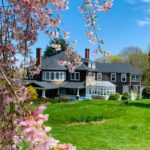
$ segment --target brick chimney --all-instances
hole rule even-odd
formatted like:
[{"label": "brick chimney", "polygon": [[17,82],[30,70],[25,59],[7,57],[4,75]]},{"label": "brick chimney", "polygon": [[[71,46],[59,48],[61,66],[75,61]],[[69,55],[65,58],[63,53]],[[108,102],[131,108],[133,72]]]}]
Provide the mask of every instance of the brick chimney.
[{"label": "brick chimney", "polygon": [[36,66],[42,65],[42,49],[40,48],[36,48]]},{"label": "brick chimney", "polygon": [[90,49],[86,48],[85,51],[85,58],[88,59],[90,58]]}]

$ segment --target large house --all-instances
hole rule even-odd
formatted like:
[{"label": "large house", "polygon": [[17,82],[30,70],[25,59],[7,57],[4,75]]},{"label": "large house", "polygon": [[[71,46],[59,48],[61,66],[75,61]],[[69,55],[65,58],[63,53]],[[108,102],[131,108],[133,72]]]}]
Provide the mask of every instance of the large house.
[{"label": "large house", "polygon": [[129,92],[134,91],[140,93],[141,89],[141,71],[137,68],[133,68],[131,65],[122,63],[102,63],[94,62],[90,60],[90,50],[85,48],[85,58],[82,58],[82,64],[76,69],[74,73],[69,73],[66,67],[59,64],[59,60],[65,60],[66,56],[64,52],[60,52],[60,53],[42,60],[42,53],[40,48],[36,48],[36,52],[37,61],[36,66],[41,65],[41,71],[39,75],[32,76],[28,73],[28,85],[31,85],[36,88],[41,98],[42,97],[54,97],[58,96],[63,97],[69,97],[79,99],[85,99],[94,96],[98,96],[107,99],[112,94],[118,92],[122,94],[125,92]]}]

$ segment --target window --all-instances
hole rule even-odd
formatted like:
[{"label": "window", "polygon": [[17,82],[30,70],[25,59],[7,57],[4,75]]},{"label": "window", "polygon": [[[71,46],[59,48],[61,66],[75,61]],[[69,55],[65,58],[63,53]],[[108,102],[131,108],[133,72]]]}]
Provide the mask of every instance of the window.
[{"label": "window", "polygon": [[105,87],[95,86],[91,86],[87,88],[87,94],[89,95],[93,95],[106,96],[107,95],[108,96],[112,94],[113,92],[113,95],[116,91],[115,87]]},{"label": "window", "polygon": [[49,80],[49,72],[46,72],[46,80]]},{"label": "window", "polygon": [[60,79],[64,79],[64,73],[62,72],[60,72]]},{"label": "window", "polygon": [[102,73],[97,73],[97,80],[102,80]]},{"label": "window", "polygon": [[126,82],[127,78],[126,80],[127,76],[127,75],[123,73],[122,75],[121,73],[121,82]]},{"label": "window", "polygon": [[59,80],[59,72],[56,72],[56,80]]},{"label": "window", "polygon": [[52,80],[65,80],[66,74],[65,72],[54,72],[44,71],[43,74],[42,79],[45,80],[51,81]]},{"label": "window", "polygon": [[116,73],[111,73],[111,81],[116,81]]},{"label": "window", "polygon": [[131,77],[131,81],[134,82],[139,82],[140,80],[140,76],[138,75],[132,75]]},{"label": "window", "polygon": [[88,67],[91,68],[92,66],[92,62],[88,62]]},{"label": "window", "polygon": [[92,69],[95,69],[96,68],[96,64],[94,63],[92,63]]},{"label": "window", "polygon": [[54,72],[51,72],[50,77],[51,80],[54,80]]},{"label": "window", "polygon": [[78,72],[73,72],[75,73],[71,73],[71,78],[69,79],[74,80],[80,80],[80,73]]}]

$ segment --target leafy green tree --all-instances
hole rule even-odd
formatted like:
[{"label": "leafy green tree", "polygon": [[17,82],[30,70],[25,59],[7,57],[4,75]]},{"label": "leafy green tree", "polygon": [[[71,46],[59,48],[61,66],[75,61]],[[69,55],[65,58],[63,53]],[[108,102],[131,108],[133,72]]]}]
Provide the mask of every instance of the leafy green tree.
[{"label": "leafy green tree", "polygon": [[[46,49],[44,53],[44,57],[43,55],[44,58],[52,56],[57,54],[61,52],[61,51],[65,51],[67,49],[68,45],[68,43],[62,38],[56,38],[50,41],[48,47],[47,45]],[[60,51],[56,51],[56,49],[52,47],[52,44],[57,44],[61,45],[61,50]]]},{"label": "leafy green tree", "polygon": [[118,55],[113,55],[108,58],[108,62],[115,63],[119,63],[123,62],[122,57]]},{"label": "leafy green tree", "polygon": [[130,47],[124,48],[120,54],[123,58],[123,62],[126,63],[127,63],[133,66],[134,67],[141,69],[142,73],[142,82],[144,85],[148,85],[150,83],[149,79],[150,71],[149,56],[148,53],[144,53],[140,48],[131,46]]}]

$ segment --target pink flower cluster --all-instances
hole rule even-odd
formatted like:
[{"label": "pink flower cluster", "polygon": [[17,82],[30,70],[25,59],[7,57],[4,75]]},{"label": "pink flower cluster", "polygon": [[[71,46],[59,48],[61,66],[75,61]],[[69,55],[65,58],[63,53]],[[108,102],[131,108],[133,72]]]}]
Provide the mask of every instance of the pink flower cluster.
[{"label": "pink flower cluster", "polygon": [[28,149],[45,150],[50,150],[54,148],[57,148],[59,150],[75,150],[75,147],[70,144],[58,144],[59,141],[47,135],[47,134],[51,129],[50,127],[46,127],[44,124],[44,122],[48,120],[48,115],[44,115],[42,114],[46,107],[44,106],[38,106],[34,112],[33,110],[32,116],[26,118],[26,120],[22,121],[19,123],[22,128],[24,134],[23,134],[25,139],[29,142],[30,142]]},{"label": "pink flower cluster", "polygon": [[44,115],[42,114],[43,110],[47,107],[43,106],[40,106],[36,108],[36,110],[31,114],[33,115],[29,117],[27,116],[26,120],[20,122],[20,127],[21,125],[24,135],[25,139],[30,142],[28,149],[46,150],[50,150],[51,149],[57,145],[58,141],[54,139],[53,138],[48,136],[47,133],[48,132],[52,129],[49,127],[44,126],[44,122],[48,120],[48,115]]},{"label": "pink flower cluster", "polygon": [[98,44],[98,48],[101,53],[102,49],[101,51],[101,44],[103,44],[99,41],[101,41],[99,38],[99,37],[97,33],[99,30],[100,29],[96,26],[97,20],[98,22],[98,17],[97,12],[106,11],[106,12],[112,7],[113,1],[114,0],[110,0],[104,1],[103,2],[98,0],[85,0],[82,7],[79,8],[79,10],[84,16],[86,23],[85,27],[86,25],[88,29],[88,32],[87,30],[86,34],[89,40],[89,43],[95,45],[97,42]]},{"label": "pink flower cluster", "polygon": [[[0,112],[1,116],[0,123],[2,127],[0,130],[0,142],[2,149],[6,150],[11,149],[16,150],[21,149],[19,144],[24,140],[28,142],[28,150],[47,150],[55,148],[63,150],[75,150],[75,147],[69,144],[62,145],[57,143],[59,142],[47,134],[52,129],[49,127],[45,127],[44,122],[48,120],[48,115],[43,115],[42,113],[45,108],[44,106],[38,106],[33,113],[30,109],[30,105],[25,100],[29,97],[24,86],[24,80],[26,72],[25,68],[34,63],[33,59],[31,57],[31,52],[30,48],[36,41],[38,37],[38,31],[41,30],[45,32],[50,38],[56,38],[60,36],[60,31],[58,27],[61,22],[61,18],[60,11],[69,9],[69,5],[68,0],[1,0],[0,3],[0,72]],[[88,36],[90,44],[96,44],[97,41],[100,47],[101,42],[100,41],[97,34],[98,28],[96,27],[97,17],[97,11],[108,11],[112,6],[112,0],[108,0],[103,3],[99,3],[102,1],[96,0],[84,0],[83,6],[79,9],[84,15],[84,16],[88,30],[86,34]],[[75,69],[81,65],[81,57],[77,55],[74,51],[73,45],[69,45],[65,53],[67,57],[66,61],[60,61],[61,64],[67,66],[69,72],[74,72]],[[33,66],[29,72],[32,76],[40,71],[40,66]],[[18,63],[17,54],[21,55],[23,58],[19,67]],[[64,32],[64,39],[69,38],[71,32]],[[60,45],[52,45],[58,52],[61,48]]]}]

